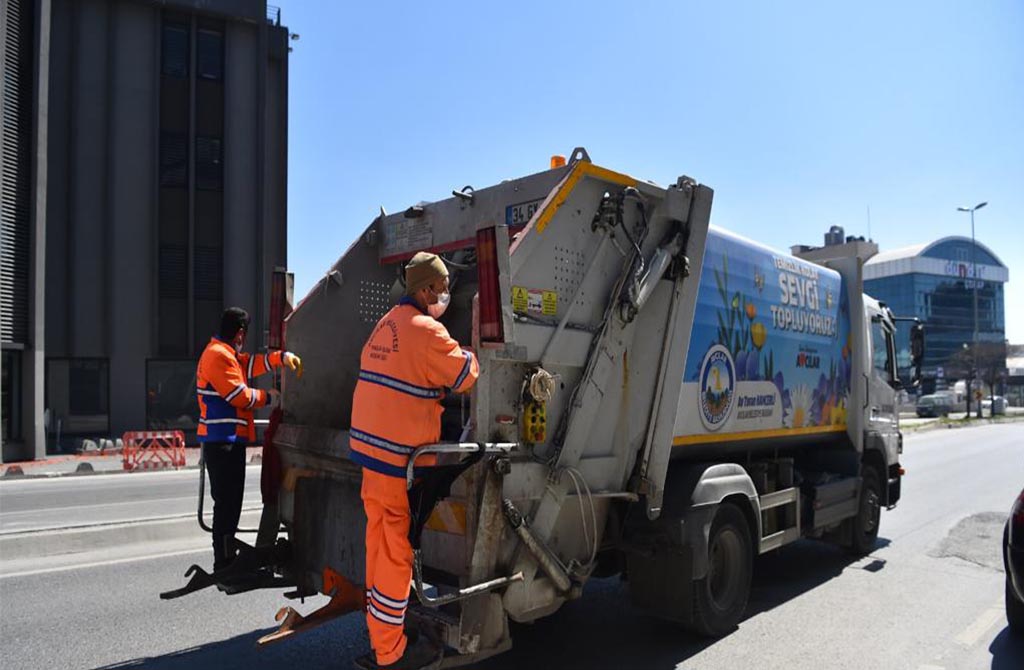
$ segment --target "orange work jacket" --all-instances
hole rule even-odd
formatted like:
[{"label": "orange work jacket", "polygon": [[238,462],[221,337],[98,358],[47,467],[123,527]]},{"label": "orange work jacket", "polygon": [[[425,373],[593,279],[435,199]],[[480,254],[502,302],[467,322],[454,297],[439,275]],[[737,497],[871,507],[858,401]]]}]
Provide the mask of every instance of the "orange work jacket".
[{"label": "orange work jacket", "polygon": [[[478,361],[473,353],[460,347],[441,323],[423,312],[411,298],[405,297],[378,322],[361,353],[361,367],[353,398],[350,434],[351,459],[366,468],[387,475],[404,478],[410,456],[418,446],[439,442],[440,434],[441,400],[445,389],[465,393],[476,381],[479,374]],[[423,457],[423,465],[429,465],[428,457]]]},{"label": "orange work jacket", "polygon": [[255,430],[253,420],[253,410],[267,405],[270,396],[266,391],[249,387],[248,381],[282,365],[284,352],[276,351],[259,354],[236,353],[232,345],[214,336],[200,357],[197,370],[197,394],[200,411],[200,418],[197,434],[199,442],[234,442],[244,444],[255,440]]}]

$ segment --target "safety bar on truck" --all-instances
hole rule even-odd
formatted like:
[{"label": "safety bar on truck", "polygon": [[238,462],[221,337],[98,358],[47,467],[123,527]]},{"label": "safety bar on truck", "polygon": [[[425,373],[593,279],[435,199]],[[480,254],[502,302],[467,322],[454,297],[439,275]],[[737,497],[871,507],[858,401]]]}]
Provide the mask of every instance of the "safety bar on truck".
[{"label": "safety bar on truck", "polygon": [[414,589],[421,604],[434,609],[509,585],[511,583],[524,580],[524,575],[522,571],[509,576],[494,579],[462,589],[452,593],[442,594],[432,598],[426,594],[428,587],[424,584],[422,574],[422,559],[420,550],[414,550]]},{"label": "safety bar on truck", "polygon": [[416,459],[427,454],[450,454],[471,455],[479,452],[482,445],[484,454],[507,454],[520,445],[514,442],[488,443],[460,442],[458,443],[441,443],[425,445],[416,448],[411,457],[406,469],[407,489],[411,489],[413,485]]}]

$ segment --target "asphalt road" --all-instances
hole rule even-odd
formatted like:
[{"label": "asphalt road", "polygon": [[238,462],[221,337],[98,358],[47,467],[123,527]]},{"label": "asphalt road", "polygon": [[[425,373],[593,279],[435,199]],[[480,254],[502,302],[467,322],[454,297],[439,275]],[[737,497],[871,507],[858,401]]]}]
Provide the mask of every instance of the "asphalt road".
[{"label": "asphalt road", "polygon": [[[904,497],[896,511],[883,512],[880,545],[869,557],[853,561],[832,546],[803,541],[758,561],[748,615],[734,633],[718,641],[702,640],[631,610],[626,586],[614,578],[590,583],[584,596],[534,626],[513,626],[514,650],[477,666],[493,670],[528,667],[545,668],[907,668],[922,670],[1024,667],[1024,643],[1007,634],[1002,606],[1003,582],[999,553],[1002,524],[1011,503],[1024,484],[1024,425],[1008,424],[921,433],[906,438]],[[274,628],[273,614],[286,600],[272,592],[227,597],[210,590],[168,603],[157,599],[158,591],[176,586],[187,563],[206,558],[198,553],[0,576],[0,637],[4,669],[128,667],[169,668],[347,668],[366,648],[364,623],[355,614],[268,649],[255,650],[255,639]],[[318,599],[297,607],[307,612],[324,600]]]},{"label": "asphalt road", "polygon": [[[196,513],[199,470],[191,469],[182,471],[57,477],[53,478],[14,480],[0,482],[0,533],[8,533],[105,523],[145,520]],[[249,466],[247,470],[245,495],[243,505],[247,507],[261,504],[259,485],[259,466]],[[205,511],[212,512],[212,501],[207,480]]]}]

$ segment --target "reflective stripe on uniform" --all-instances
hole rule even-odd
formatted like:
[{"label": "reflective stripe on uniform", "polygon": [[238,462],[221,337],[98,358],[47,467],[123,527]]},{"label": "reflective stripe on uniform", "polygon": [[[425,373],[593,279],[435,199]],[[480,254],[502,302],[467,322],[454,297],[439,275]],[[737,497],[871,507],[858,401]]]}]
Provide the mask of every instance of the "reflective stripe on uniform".
[{"label": "reflective stripe on uniform", "polygon": [[452,389],[458,389],[469,374],[471,369],[472,354],[464,349],[462,352],[466,360],[464,365],[460,373],[453,384]]},{"label": "reflective stripe on uniform", "polygon": [[368,606],[369,613],[375,618],[385,623],[393,625],[403,625],[404,621],[404,612],[402,616],[393,616],[380,611],[371,601]]},{"label": "reflective stripe on uniform", "polygon": [[224,399],[230,403],[232,399],[245,390],[245,385],[239,383]]},{"label": "reflective stripe on uniform", "polygon": [[427,399],[436,399],[441,397],[441,390],[434,388],[430,388],[418,386],[386,375],[365,370],[361,370],[359,374],[359,379],[366,382],[378,384],[400,392],[420,398]]},{"label": "reflective stripe on uniform", "polygon": [[[407,473],[405,467],[391,464],[359,451],[354,448],[350,451],[349,459],[369,470],[385,475],[401,479],[405,479]],[[416,468],[415,471],[420,472],[422,468]]]},{"label": "reflective stripe on uniform", "polygon": [[250,355],[247,367],[247,379],[251,379],[253,376],[253,368],[255,359],[255,355]]},{"label": "reflective stripe on uniform", "polygon": [[214,396],[219,397],[219,394],[214,390],[209,390],[205,389],[197,388],[197,394],[201,395],[210,396]]},{"label": "reflective stripe on uniform", "polygon": [[415,447],[396,443],[374,435],[352,428],[350,431],[350,437],[375,447],[400,455],[410,455],[415,451]]},{"label": "reflective stripe on uniform", "polygon": [[403,610],[408,604],[408,598],[400,601],[388,597],[384,595],[374,586],[372,589],[372,597],[378,601],[381,604],[387,607],[397,610]]},{"label": "reflective stripe on uniform", "polygon": [[200,418],[199,423],[206,425],[227,424],[229,423],[247,426],[248,422],[244,419],[232,418],[226,418],[212,419]]}]

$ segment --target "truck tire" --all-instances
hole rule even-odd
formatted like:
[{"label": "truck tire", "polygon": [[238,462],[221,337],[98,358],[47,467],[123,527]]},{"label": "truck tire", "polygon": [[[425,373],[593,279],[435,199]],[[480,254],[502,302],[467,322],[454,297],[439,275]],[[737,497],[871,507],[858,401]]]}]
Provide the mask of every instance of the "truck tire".
[{"label": "truck tire", "polygon": [[703,578],[693,582],[693,617],[690,626],[697,633],[711,637],[719,637],[734,630],[744,613],[749,597],[753,563],[753,550],[749,527],[743,512],[734,504],[722,503],[716,512],[708,538],[708,574]]},{"label": "truck tire", "polygon": [[851,540],[848,549],[852,555],[861,556],[867,555],[875,548],[879,530],[881,503],[881,492],[879,478],[876,470],[871,467],[865,467],[862,477],[862,483],[858,511],[857,515],[851,520],[852,526]]}]

